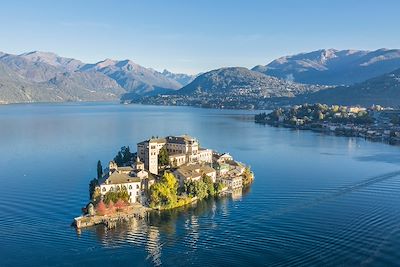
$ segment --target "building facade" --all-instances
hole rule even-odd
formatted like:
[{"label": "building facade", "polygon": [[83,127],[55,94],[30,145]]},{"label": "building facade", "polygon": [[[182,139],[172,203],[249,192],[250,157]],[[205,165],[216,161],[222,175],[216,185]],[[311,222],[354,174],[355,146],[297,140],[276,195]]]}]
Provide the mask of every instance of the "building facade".
[{"label": "building facade", "polygon": [[107,177],[104,181],[100,183],[100,192],[103,197],[107,192],[111,191],[112,192],[116,192],[120,190],[124,190],[126,189],[129,195],[129,202],[132,203],[140,202],[141,194],[141,179],[136,177],[132,177],[127,174],[123,173],[114,172]]},{"label": "building facade", "polygon": [[161,148],[166,148],[169,158],[170,165],[177,167],[189,163],[203,162],[208,163],[212,163],[212,150],[208,149],[200,149],[198,140],[185,134],[181,136],[168,136],[164,138],[154,138],[141,142],[137,144],[137,155],[144,164],[144,168],[153,174],[158,174],[159,167],[158,164],[158,158]]}]

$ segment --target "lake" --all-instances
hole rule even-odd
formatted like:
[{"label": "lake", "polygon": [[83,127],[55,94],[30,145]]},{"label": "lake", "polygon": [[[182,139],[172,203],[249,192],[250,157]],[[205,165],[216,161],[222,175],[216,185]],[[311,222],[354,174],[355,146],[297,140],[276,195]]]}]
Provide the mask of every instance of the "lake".
[{"label": "lake", "polygon": [[[184,107],[165,107],[100,103],[81,103],[77,104],[33,104],[0,106],[0,266],[150,266],[154,265],[177,266],[280,266],[285,265],[308,266],[389,266],[400,265],[400,158],[399,147],[354,138],[340,137],[255,124],[250,117],[258,111],[213,110]],[[122,145],[128,145],[136,151],[136,143],[152,136],[178,135],[186,133],[198,138],[201,145],[222,152],[229,152],[238,160],[250,165],[255,174],[255,181],[250,189],[236,196],[202,201],[195,206],[151,215],[148,220],[122,224],[112,230],[96,227],[77,232],[70,224],[88,200],[88,183],[96,174],[96,163],[100,159],[105,167]]]}]

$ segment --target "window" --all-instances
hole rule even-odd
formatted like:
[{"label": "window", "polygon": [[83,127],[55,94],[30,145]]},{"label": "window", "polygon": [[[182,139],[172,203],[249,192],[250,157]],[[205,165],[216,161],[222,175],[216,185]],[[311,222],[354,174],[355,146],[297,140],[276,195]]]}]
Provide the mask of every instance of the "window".
[{"label": "window", "polygon": [[129,185],[129,189],[131,190],[132,189],[132,185]]},{"label": "window", "polygon": [[102,190],[104,193],[106,190],[106,188],[104,186]]},{"label": "window", "polygon": [[137,185],[136,188],[139,189],[139,185]]}]

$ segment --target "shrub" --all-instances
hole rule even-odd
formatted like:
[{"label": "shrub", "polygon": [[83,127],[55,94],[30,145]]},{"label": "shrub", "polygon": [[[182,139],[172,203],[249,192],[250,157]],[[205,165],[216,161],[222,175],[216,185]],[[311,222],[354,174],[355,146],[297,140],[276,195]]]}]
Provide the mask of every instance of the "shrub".
[{"label": "shrub", "polygon": [[97,204],[96,208],[96,212],[98,215],[102,215],[101,216],[106,214],[107,209],[105,204],[102,200]]}]

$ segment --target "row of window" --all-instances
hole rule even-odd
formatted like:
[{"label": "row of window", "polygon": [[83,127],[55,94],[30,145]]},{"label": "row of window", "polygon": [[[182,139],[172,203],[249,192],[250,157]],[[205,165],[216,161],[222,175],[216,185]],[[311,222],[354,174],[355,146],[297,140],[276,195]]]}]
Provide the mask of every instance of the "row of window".
[{"label": "row of window", "polygon": [[[120,190],[121,188],[123,189],[127,189],[127,187],[125,186],[120,187],[118,184],[116,187],[116,190]],[[131,185],[129,185],[129,190],[132,190],[133,188],[133,186]],[[105,192],[107,190],[106,187],[103,187],[102,191]],[[110,191],[114,191],[114,187],[112,187],[111,186]],[[136,189],[138,189],[141,187],[138,185],[136,185]]]}]

